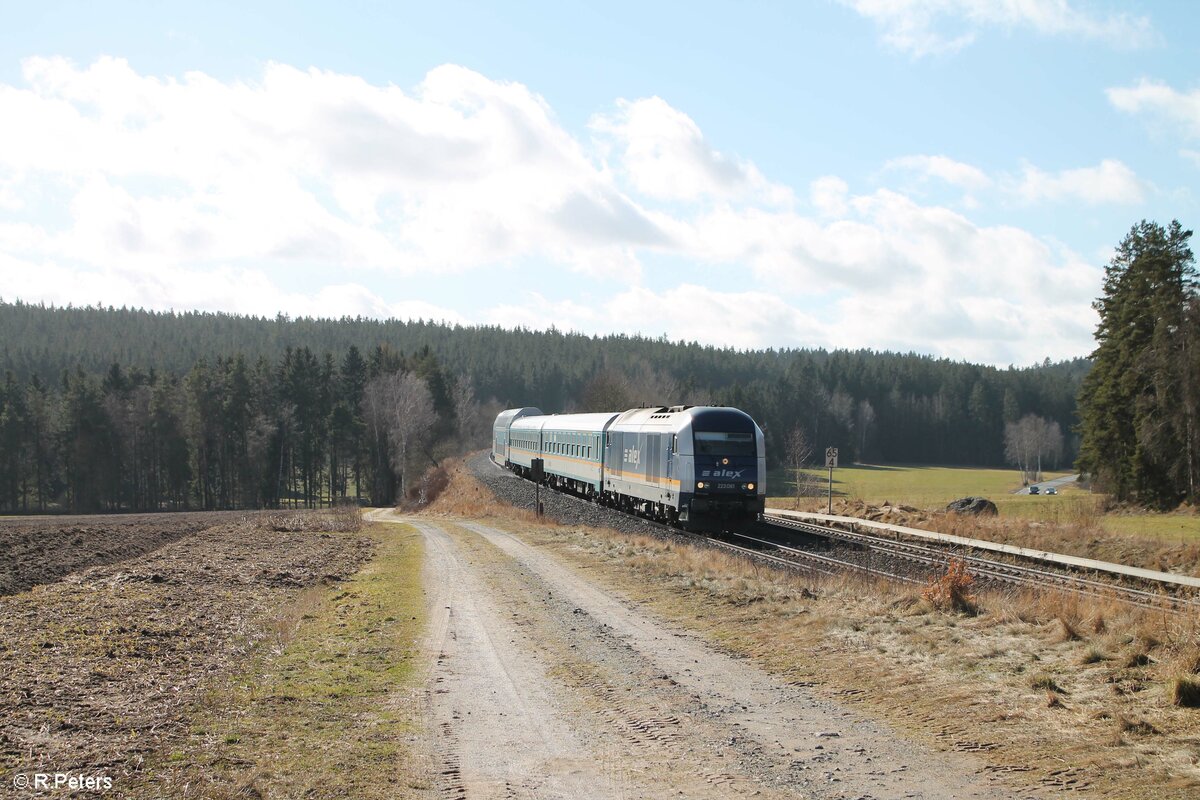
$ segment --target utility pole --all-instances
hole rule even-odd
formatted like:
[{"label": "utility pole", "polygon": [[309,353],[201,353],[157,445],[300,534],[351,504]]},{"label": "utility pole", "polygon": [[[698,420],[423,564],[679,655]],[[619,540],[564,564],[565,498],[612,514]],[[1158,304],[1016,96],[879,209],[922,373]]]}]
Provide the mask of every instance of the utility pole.
[{"label": "utility pole", "polygon": [[535,458],[531,460],[531,470],[532,478],[535,483],[535,512],[539,519],[542,515],[542,505],[540,501],[540,486],[544,476],[544,459],[540,458]]},{"label": "utility pole", "polygon": [[825,455],[825,464],[828,469],[828,514],[832,515],[832,483],[833,469],[837,466],[838,456],[838,448],[832,447],[827,447]]}]

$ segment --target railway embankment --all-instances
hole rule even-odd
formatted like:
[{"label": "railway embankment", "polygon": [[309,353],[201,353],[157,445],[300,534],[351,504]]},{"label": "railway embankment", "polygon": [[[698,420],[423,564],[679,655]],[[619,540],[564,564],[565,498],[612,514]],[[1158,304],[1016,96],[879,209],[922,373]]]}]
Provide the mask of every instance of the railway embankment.
[{"label": "railway embankment", "polygon": [[538,492],[534,484],[495,464],[486,452],[479,452],[467,458],[466,463],[472,474],[500,500],[518,509],[535,510],[539,495],[547,519],[560,524],[602,526],[625,533],[653,536],[670,535],[661,525],[563,493],[543,488]]},{"label": "railway embankment", "polygon": [[[688,538],[611,530],[600,517],[606,509],[581,509],[578,516],[551,517],[545,526],[502,502],[484,510],[494,524],[582,569],[589,579],[642,610],[782,679],[889,723],[904,737],[941,751],[974,753],[1014,797],[1053,796],[1064,790],[1088,791],[1096,796],[1130,798],[1192,798],[1200,788],[1200,752],[1195,737],[1200,715],[1178,692],[1200,673],[1200,643],[1193,619],[1150,612],[1110,600],[1012,588],[995,590],[967,584],[970,613],[945,611],[926,599],[926,588],[857,575],[803,575],[688,543]],[[496,496],[527,502],[516,479]],[[506,474],[498,470],[484,485],[497,485]],[[465,471],[456,480],[472,480]],[[491,493],[477,486],[467,491]]]}]

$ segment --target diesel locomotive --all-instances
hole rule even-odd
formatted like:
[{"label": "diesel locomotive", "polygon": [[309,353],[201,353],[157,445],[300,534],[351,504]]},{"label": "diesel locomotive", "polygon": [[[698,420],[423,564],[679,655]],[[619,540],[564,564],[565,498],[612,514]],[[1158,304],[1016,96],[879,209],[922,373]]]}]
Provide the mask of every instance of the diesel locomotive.
[{"label": "diesel locomotive", "polygon": [[749,415],[730,407],[673,406],[629,409],[623,412],[547,415],[532,407],[505,410],[497,416],[493,430],[492,459],[498,464],[530,478],[532,459],[543,458],[545,480],[554,488],[690,530],[712,530],[755,519],[764,509],[766,466],[763,432]]}]

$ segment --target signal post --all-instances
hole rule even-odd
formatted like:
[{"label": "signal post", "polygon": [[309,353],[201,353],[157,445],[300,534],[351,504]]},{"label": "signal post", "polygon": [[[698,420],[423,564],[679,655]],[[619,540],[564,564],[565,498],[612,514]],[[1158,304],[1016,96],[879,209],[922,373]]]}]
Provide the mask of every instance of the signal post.
[{"label": "signal post", "polygon": [[832,480],[833,470],[837,467],[838,457],[838,448],[834,447],[827,447],[825,454],[825,466],[829,469],[828,478],[828,514],[832,515]]}]

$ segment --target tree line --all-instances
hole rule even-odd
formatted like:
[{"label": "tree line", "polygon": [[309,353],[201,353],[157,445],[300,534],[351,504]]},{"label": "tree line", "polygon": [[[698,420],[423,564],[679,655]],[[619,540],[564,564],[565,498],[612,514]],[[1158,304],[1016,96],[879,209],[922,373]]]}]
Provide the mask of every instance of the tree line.
[{"label": "tree line", "polygon": [[[248,364],[282,362],[289,350],[345,354],[352,345],[365,353],[380,345],[405,353],[427,353],[477,397],[493,399],[505,407],[535,405],[547,412],[616,410],[646,404],[719,404],[736,406],[750,413],[766,431],[771,462],[781,464],[788,432],[799,425],[815,448],[839,447],[844,461],[999,466],[1005,464],[1004,427],[1031,413],[1057,423],[1064,434],[1064,462],[1076,457],[1076,395],[1090,362],[1080,359],[1020,368],[1000,368],[903,353],[806,349],[739,350],[642,336],[584,334],[396,320],[259,318],[200,312],[178,313],[109,308],[58,308],[0,301],[0,370],[10,370],[23,385],[36,376],[46,385],[59,385],[62,373],[104,376],[114,361],[160,375],[186,376],[200,361],[212,365],[242,353]],[[486,433],[474,446],[486,446]]]},{"label": "tree line", "polygon": [[353,345],[337,360],[331,352],[319,356],[306,347],[285,350],[278,362],[238,355],[199,360],[183,375],[113,364],[99,377],[78,368],[64,373],[53,387],[35,374],[23,382],[9,369],[0,388],[0,512],[16,513],[65,509],[76,512],[317,506],[349,499],[383,505],[393,504],[408,488],[412,470],[437,461],[437,449],[455,448],[486,434],[494,408],[480,406],[465,379],[449,375],[427,348],[408,357],[382,344],[366,357]]},{"label": "tree line", "polygon": [[1195,263],[1189,243],[1192,233],[1176,221],[1166,226],[1143,220],[1123,238],[1106,270],[1102,294],[1095,304],[1100,317],[1092,359],[1095,366],[1082,383],[1079,399],[1081,444],[1078,465],[1090,475],[1095,486],[1118,499],[1164,509],[1200,500],[1200,300]]}]

